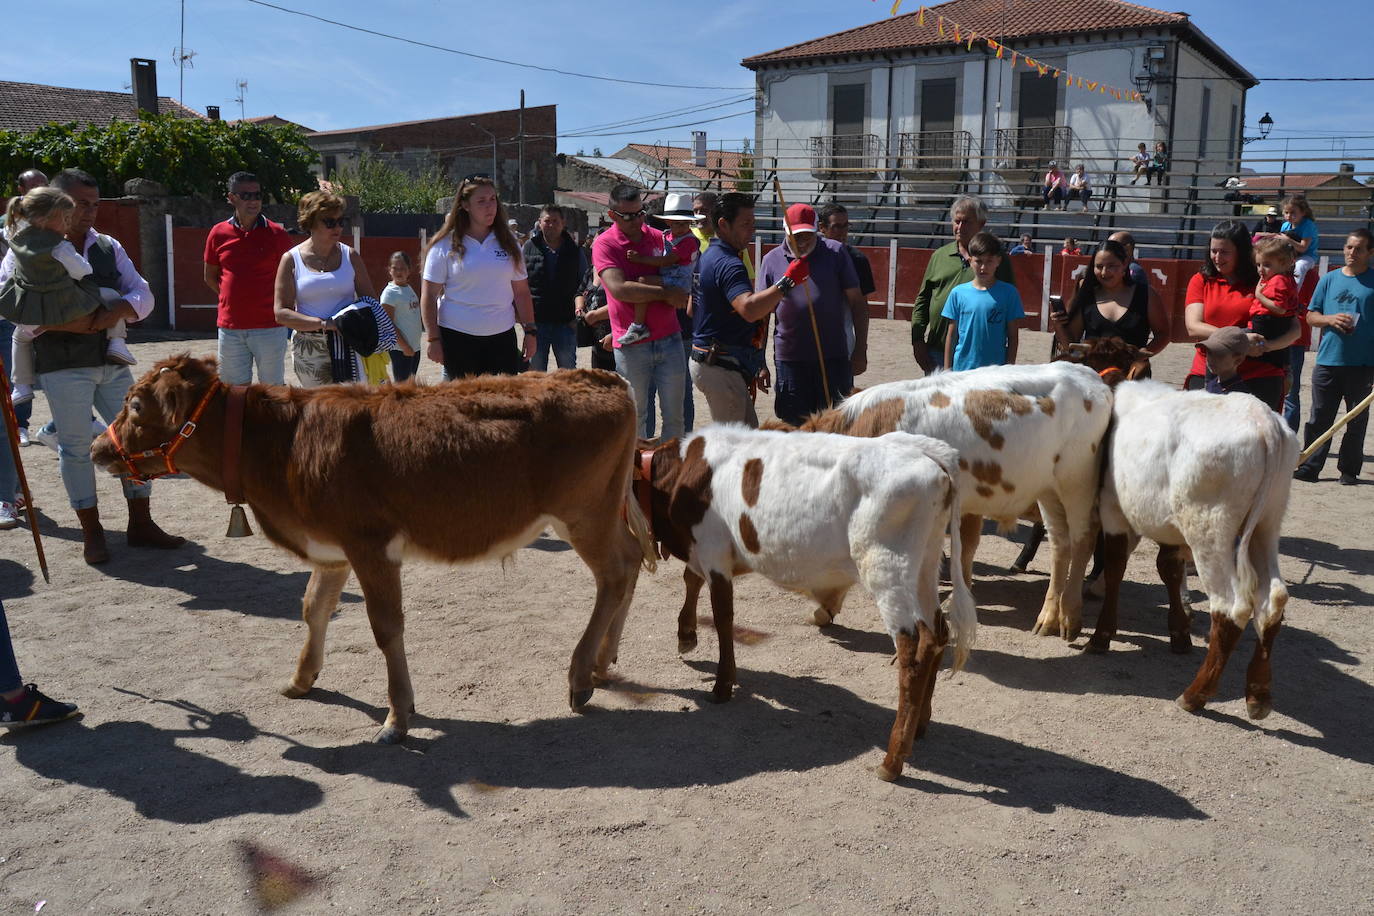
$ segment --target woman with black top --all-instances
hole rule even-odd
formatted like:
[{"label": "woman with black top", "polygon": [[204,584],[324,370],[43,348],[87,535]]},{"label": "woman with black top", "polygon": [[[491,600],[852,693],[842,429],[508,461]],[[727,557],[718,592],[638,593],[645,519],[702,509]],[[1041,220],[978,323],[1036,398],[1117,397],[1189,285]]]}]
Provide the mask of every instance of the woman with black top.
[{"label": "woman with black top", "polygon": [[599,276],[589,269],[584,280],[583,287],[574,300],[577,318],[586,328],[584,339],[593,341],[585,345],[590,346],[591,367],[616,372],[615,360],[607,339],[611,333],[608,308],[605,291],[601,285]]},{"label": "woman with black top", "polygon": [[1146,283],[1134,283],[1128,274],[1129,256],[1120,242],[1106,240],[1094,255],[1091,267],[1077,291],[1067,313],[1060,312],[1053,315],[1056,337],[1061,347],[1084,340],[1108,337],[1116,337],[1153,355],[1167,346],[1170,336],[1170,321],[1167,309],[1156,292]]}]

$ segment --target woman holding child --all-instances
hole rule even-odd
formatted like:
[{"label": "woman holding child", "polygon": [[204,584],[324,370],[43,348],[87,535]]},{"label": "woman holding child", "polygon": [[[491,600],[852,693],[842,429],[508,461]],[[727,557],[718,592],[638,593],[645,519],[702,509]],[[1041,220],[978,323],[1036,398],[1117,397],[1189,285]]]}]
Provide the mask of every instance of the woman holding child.
[{"label": "woman holding child", "polygon": [[[1220,329],[1230,327],[1248,328],[1257,302],[1255,295],[1260,279],[1248,227],[1238,221],[1228,220],[1217,225],[1211,233],[1208,258],[1199,273],[1192,278],[1188,286],[1185,310],[1185,322],[1189,335],[1196,341],[1203,341]],[[1236,374],[1250,392],[1277,412],[1281,410],[1284,388],[1285,368],[1260,358],[1266,353],[1285,349],[1298,338],[1299,320],[1291,317],[1287,331],[1271,339],[1248,330],[1249,351],[1236,368]],[[1204,388],[1208,375],[1207,358],[1199,351],[1185,383],[1186,389]]]},{"label": "woman holding child", "polygon": [[[461,180],[450,212],[425,253],[420,301],[428,359],[443,364],[449,379],[482,374],[515,374],[521,371],[522,354],[526,362],[534,355],[537,336],[533,305],[519,246],[509,227],[507,214],[488,175],[473,175]],[[515,326],[517,318],[524,328],[523,351],[517,347]]]}]

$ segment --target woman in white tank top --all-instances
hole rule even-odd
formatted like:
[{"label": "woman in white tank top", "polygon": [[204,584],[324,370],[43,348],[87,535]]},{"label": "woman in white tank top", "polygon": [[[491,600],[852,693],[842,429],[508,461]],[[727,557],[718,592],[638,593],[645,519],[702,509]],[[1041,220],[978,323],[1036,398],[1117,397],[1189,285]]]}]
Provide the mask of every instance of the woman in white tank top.
[{"label": "woman in white tank top", "polygon": [[[283,255],[278,267],[275,288],[274,307],[277,323],[295,329],[292,342],[293,367],[301,387],[314,387],[359,377],[355,371],[342,378],[338,358],[331,358],[331,351],[343,350],[332,318],[339,310],[362,297],[376,297],[365,266],[357,253],[340,242],[344,225],[344,199],[330,192],[316,191],[303,195],[298,206],[299,225],[310,233],[309,238]],[[347,361],[357,364],[357,357]]]}]

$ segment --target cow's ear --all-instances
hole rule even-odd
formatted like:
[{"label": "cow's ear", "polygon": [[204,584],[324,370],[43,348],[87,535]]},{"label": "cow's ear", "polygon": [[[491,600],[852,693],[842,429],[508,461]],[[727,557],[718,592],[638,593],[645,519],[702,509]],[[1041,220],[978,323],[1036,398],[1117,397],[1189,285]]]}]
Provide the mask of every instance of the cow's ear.
[{"label": "cow's ear", "polygon": [[1075,342],[1068,345],[1064,352],[1067,358],[1077,361],[1081,361],[1086,358],[1089,352],[1090,348],[1088,344],[1080,342]]},{"label": "cow's ear", "polygon": [[1132,362],[1126,374],[1126,379],[1131,381],[1151,378],[1151,364],[1148,357],[1141,357]]}]

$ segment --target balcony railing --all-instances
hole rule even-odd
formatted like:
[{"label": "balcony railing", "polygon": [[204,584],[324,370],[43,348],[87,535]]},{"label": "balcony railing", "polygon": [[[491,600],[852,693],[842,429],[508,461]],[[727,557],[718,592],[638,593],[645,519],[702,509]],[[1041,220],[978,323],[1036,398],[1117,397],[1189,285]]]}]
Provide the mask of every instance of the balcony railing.
[{"label": "balcony railing", "polygon": [[810,158],[812,175],[822,181],[866,180],[874,178],[883,166],[882,144],[877,135],[871,134],[816,136],[810,138]]},{"label": "balcony railing", "polygon": [[969,131],[938,130],[899,134],[899,167],[904,177],[916,177],[921,170],[966,170],[974,141]]},{"label": "balcony railing", "polygon": [[1040,169],[1053,159],[1063,165],[1067,165],[1073,143],[1072,129],[1066,126],[1002,129],[996,130],[996,146],[999,168]]}]

